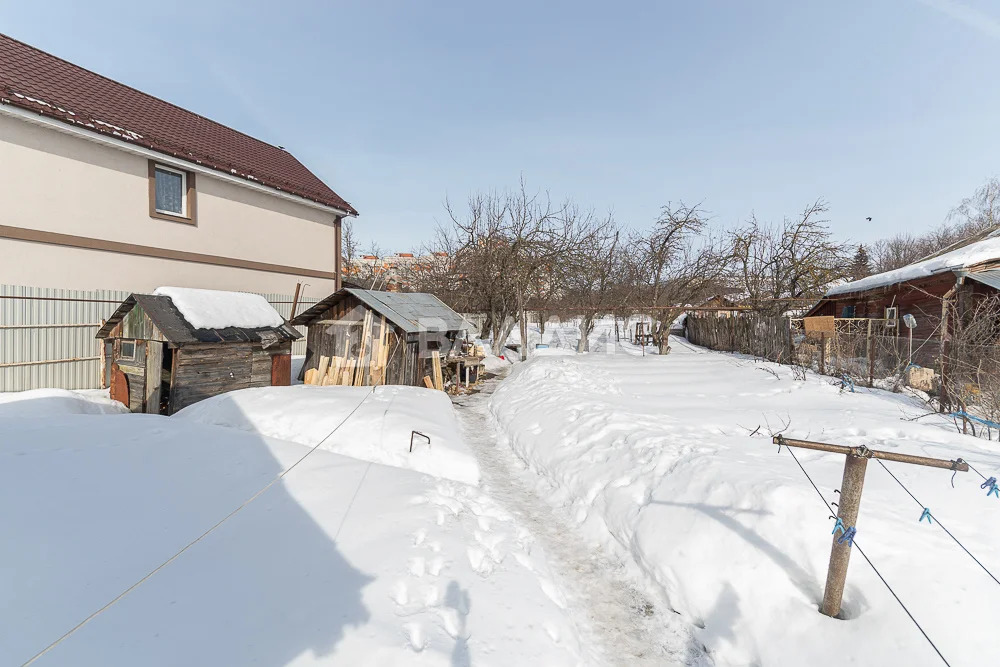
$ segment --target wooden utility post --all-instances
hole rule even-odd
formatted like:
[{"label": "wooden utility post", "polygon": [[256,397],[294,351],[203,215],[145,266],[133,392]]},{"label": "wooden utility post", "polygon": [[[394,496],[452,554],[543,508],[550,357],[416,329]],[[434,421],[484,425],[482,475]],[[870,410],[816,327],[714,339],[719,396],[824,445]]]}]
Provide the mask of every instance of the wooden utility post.
[{"label": "wooden utility post", "polygon": [[302,284],[301,282],[297,282],[295,288],[291,310],[291,314],[288,320],[294,319],[296,312],[300,295]]},{"label": "wooden utility post", "polygon": [[846,459],[837,514],[838,523],[834,529],[833,541],[824,596],[820,612],[834,618],[840,613],[854,531],[856,526],[868,460],[872,458],[965,472],[969,470],[969,465],[960,459],[954,461],[869,449],[863,446],[853,447],[785,438],[778,434],[772,441],[779,446],[796,447],[842,454],[846,455]]},{"label": "wooden utility post", "polygon": [[873,382],[874,376],[874,369],[875,361],[874,357],[875,353],[875,349],[874,340],[872,336],[872,320],[870,317],[867,322],[867,348],[868,360],[868,385],[870,388],[874,386]]},{"label": "wooden utility post", "polygon": [[826,335],[825,331],[820,333],[819,356],[819,375],[825,375],[826,340]]}]

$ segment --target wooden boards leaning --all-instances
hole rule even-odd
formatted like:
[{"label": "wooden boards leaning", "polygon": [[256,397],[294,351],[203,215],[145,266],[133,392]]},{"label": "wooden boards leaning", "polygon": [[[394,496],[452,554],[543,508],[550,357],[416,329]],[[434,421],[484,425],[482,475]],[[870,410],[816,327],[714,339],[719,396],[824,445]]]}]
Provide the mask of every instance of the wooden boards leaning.
[{"label": "wooden boards leaning", "polygon": [[432,351],[432,358],[433,376],[435,387],[443,392],[444,388],[441,360],[439,351]]}]

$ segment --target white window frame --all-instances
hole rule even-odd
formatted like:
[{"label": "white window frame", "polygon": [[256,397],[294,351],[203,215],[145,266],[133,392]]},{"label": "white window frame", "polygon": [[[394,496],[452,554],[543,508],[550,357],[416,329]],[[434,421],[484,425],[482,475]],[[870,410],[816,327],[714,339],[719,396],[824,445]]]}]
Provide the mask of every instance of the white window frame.
[{"label": "white window frame", "polygon": [[[154,162],[154,210],[159,214],[188,219],[188,175],[185,171],[171,167],[162,163]],[[156,195],[155,188],[155,170],[161,170],[181,176],[182,193],[181,202],[182,213],[155,208]]]}]

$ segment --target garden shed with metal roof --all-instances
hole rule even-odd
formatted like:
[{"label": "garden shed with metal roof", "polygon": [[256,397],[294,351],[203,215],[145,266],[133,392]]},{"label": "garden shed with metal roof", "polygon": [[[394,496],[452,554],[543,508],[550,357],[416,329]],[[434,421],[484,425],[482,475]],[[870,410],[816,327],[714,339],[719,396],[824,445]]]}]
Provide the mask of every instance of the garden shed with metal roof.
[{"label": "garden shed with metal roof", "polygon": [[172,414],[200,400],[232,390],[290,384],[292,342],[301,337],[262,296],[253,294],[178,288],[160,288],[155,294],[131,294],[98,330],[96,338],[103,340],[102,357],[106,386],[110,386],[112,399],[121,401],[133,412]]},{"label": "garden shed with metal roof", "polygon": [[315,369],[327,380],[317,383],[359,385],[392,384],[424,386],[424,377],[433,375],[432,360],[436,356],[443,360],[456,346],[472,325],[434,295],[423,293],[404,293],[345,288],[327,297],[292,319],[290,324],[308,327],[306,356],[299,379],[305,379],[308,372]]}]

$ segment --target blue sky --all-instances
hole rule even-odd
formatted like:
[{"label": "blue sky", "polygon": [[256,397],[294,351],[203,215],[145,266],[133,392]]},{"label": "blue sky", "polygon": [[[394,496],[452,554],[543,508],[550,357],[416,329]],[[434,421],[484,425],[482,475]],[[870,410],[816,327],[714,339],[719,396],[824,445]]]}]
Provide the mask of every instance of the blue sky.
[{"label": "blue sky", "polygon": [[995,82],[1000,45],[1000,4],[946,0],[617,2],[271,2],[43,2],[0,0],[0,31],[290,150],[360,210],[359,232],[388,251],[406,251],[431,238],[446,196],[459,202],[472,191],[515,185],[522,173],[529,185],[614,215],[630,227],[647,226],[667,200],[702,201],[720,227],[736,224],[753,212],[766,220],[794,214],[819,196],[829,200],[831,224],[840,235],[861,241],[904,230],[918,231],[941,223],[951,208],[997,170],[999,89]]}]

